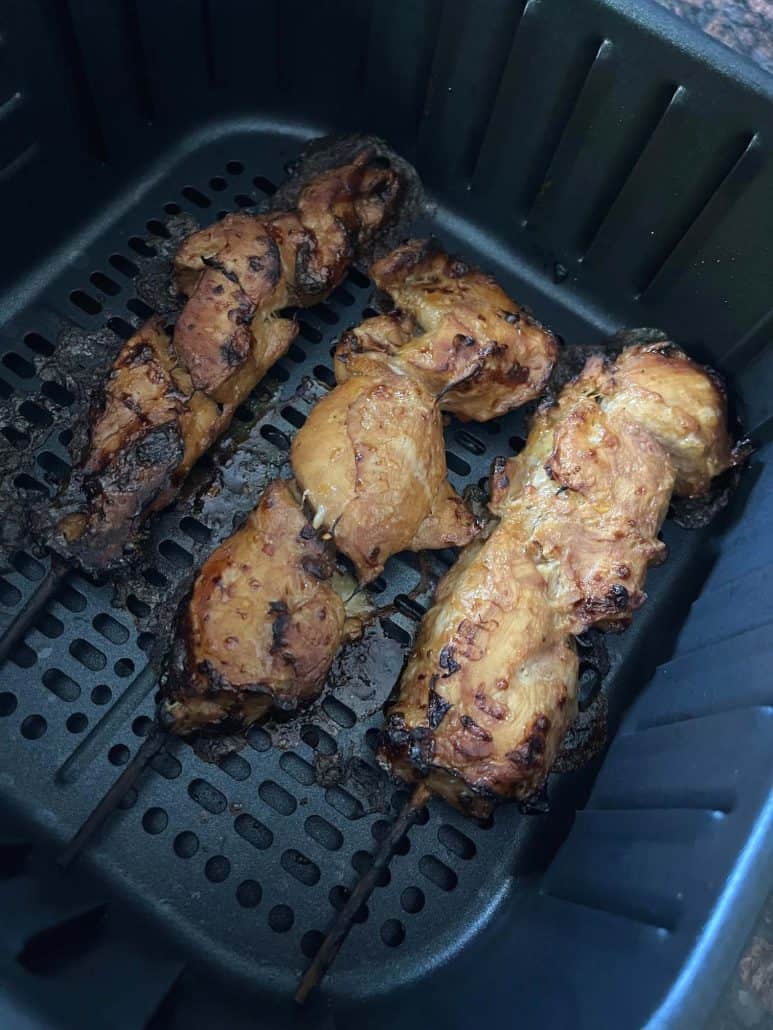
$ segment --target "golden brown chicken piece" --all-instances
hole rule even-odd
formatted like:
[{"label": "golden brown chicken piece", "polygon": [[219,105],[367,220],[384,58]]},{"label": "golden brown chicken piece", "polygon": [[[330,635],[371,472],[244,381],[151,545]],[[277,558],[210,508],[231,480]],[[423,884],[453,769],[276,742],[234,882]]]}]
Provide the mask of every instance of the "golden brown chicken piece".
[{"label": "golden brown chicken piece", "polygon": [[357,616],[349,613],[336,587],[346,588],[337,582],[334,560],[308,522],[289,482],[273,481],[241,529],[220,545],[203,565],[191,593],[180,609],[169,665],[162,682],[161,721],[170,730],[183,735],[206,726],[218,728],[250,725],[273,709],[289,712],[318,695],[336,652],[344,641],[358,635],[362,624]]},{"label": "golden brown chicken piece", "polygon": [[643,587],[648,565],[665,557],[658,536],[672,493],[693,497],[707,490],[712,478],[735,463],[727,428],[725,397],[713,376],[668,342],[631,347],[613,361],[592,357],[579,377],[565,387],[554,406],[543,406],[536,416],[524,450],[517,457],[494,465],[491,509],[501,520],[486,541],[473,543],[439,585],[435,603],[423,620],[416,646],[403,673],[395,699],[389,704],[382,762],[407,781],[425,780],[430,789],[471,814],[484,814],[496,799],[525,799],[542,785],[576,711],[577,658],[571,638],[591,626],[624,628],[645,598]]},{"label": "golden brown chicken piece", "polygon": [[396,312],[370,319],[343,335],[335,354],[337,387],[317,404],[293,441],[291,455],[294,473],[315,513],[314,526],[323,526],[333,535],[337,547],[354,562],[360,582],[369,582],[379,574],[390,556],[400,551],[460,546],[470,542],[480,527],[448,482],[441,410],[453,411],[467,417],[490,418],[538,396],[554,363],[556,345],[553,336],[520,316],[516,306],[493,281],[440,251],[432,241],[410,241],[374,265],[370,272],[378,286],[392,295]]},{"label": "golden brown chicken piece", "polygon": [[60,504],[53,549],[93,571],[108,568],[146,515],[170,503],[194,462],[229,425],[236,409],[276,360],[284,354],[297,331],[294,321],[277,315],[287,305],[307,306],[316,303],[340,283],[351,264],[397,218],[403,187],[402,176],[368,145],[349,162],[316,175],[301,189],[295,209],[262,215],[234,214],[185,240],[175,259],[176,284],[188,300],[178,318],[173,340],[156,318],[145,325],[124,345],[112,367],[101,402],[93,407],[89,443]]}]

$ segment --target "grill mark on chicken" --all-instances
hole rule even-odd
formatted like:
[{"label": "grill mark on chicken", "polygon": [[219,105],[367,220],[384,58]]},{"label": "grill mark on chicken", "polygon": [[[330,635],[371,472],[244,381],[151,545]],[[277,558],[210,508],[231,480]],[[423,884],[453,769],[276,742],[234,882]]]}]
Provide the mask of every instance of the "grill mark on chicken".
[{"label": "grill mark on chicken", "polygon": [[[490,507],[500,521],[485,541],[470,544],[439,584],[434,606],[427,612],[398,687],[386,710],[386,735],[379,761],[407,781],[424,780],[431,789],[473,816],[485,814],[494,800],[526,799],[541,789],[576,712],[579,664],[573,638],[593,626],[607,630],[624,628],[646,597],[642,590],[648,567],[664,557],[664,547],[657,538],[672,495],[697,496],[707,492],[713,479],[744,458],[744,447],[731,449],[724,396],[711,375],[674,345],[658,342],[628,347],[613,361],[591,356],[581,374],[538,411],[525,446],[517,457],[494,463]],[[412,742],[420,731],[424,746],[421,762],[414,761]],[[435,689],[442,684],[444,710],[438,720]],[[449,653],[456,668],[448,675]]]}]

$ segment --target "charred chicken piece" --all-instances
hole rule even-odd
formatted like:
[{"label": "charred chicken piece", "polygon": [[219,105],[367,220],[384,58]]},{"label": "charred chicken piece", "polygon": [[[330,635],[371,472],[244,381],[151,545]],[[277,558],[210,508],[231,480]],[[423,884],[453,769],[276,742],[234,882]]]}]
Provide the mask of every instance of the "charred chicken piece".
[{"label": "charred chicken piece", "polygon": [[204,564],[189,596],[181,607],[168,668],[162,681],[161,721],[169,730],[184,735],[205,727],[234,729],[252,724],[273,709],[289,713],[318,695],[336,652],[344,641],[360,634],[361,620],[349,611],[339,591],[350,595],[352,584],[343,582],[336,571],[333,553],[323,545],[305,517],[290,482],[273,481],[241,529],[219,546]]},{"label": "charred chicken piece", "polygon": [[175,268],[177,286],[188,299],[176,323],[173,339],[158,320],[151,320],[126,342],[114,363],[100,401],[93,407],[88,445],[59,504],[52,547],[92,572],[109,568],[146,515],[170,503],[194,462],[230,424],[234,411],[287,348],[297,332],[295,322],[277,314],[288,305],[308,306],[318,302],[340,283],[349,268],[398,217],[404,184],[401,177],[372,146],[365,146],[348,162],[312,177],[298,195],[295,209],[259,215],[234,214],[188,238],[177,253]]},{"label": "charred chicken piece", "polygon": [[494,464],[491,509],[501,520],[486,541],[472,543],[441,583],[387,713],[386,740],[380,756],[382,763],[407,781],[424,780],[430,789],[472,815],[484,814],[495,800],[525,799],[543,784],[565,732],[575,715],[578,662],[572,638],[589,627],[624,628],[645,598],[643,587],[648,565],[664,559],[664,545],[657,539],[672,493],[693,497],[706,491],[713,478],[736,462],[727,430],[725,397],[714,376],[669,343],[629,347],[613,362],[591,357],[581,375],[562,390],[557,402],[538,411],[524,450],[515,458]]},{"label": "charred chicken piece", "polygon": [[452,259],[429,241],[410,241],[374,265],[371,272],[379,288],[389,291],[398,308],[391,314],[369,319],[343,336],[335,352],[336,388],[316,405],[294,440],[291,452],[294,474],[315,512],[314,525],[327,528],[339,549],[354,562],[360,582],[369,582],[379,574],[388,558],[399,551],[464,546],[481,528],[448,482],[441,411],[450,410],[467,417],[490,418],[537,396],[552,368],[556,347],[554,337],[531,322],[521,324],[517,306],[489,278]]}]

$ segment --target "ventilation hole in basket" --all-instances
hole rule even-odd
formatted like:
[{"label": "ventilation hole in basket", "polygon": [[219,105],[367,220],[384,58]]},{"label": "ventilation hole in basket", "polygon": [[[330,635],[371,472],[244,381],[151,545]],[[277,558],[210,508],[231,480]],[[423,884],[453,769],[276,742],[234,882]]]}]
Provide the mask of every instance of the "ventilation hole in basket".
[{"label": "ventilation hole in basket", "polygon": [[277,186],[268,179],[262,176],[255,176],[252,181],[255,186],[264,193],[269,196],[273,195],[276,192]]},{"label": "ventilation hole in basket", "polygon": [[26,717],[21,724],[21,732],[22,736],[29,740],[36,740],[40,738],[45,734],[47,727],[47,723],[44,717],[38,714],[33,714]]},{"label": "ventilation hole in basket", "polygon": [[[331,889],[328,896],[331,906],[337,911],[341,911],[345,905],[349,897],[351,892],[349,888],[343,885],[337,885]],[[367,920],[369,912],[367,905],[363,904],[357,910],[353,917],[353,921],[357,923],[363,923]]]},{"label": "ventilation hole in basket", "polygon": [[324,730],[312,724],[307,724],[302,727],[300,735],[305,744],[324,755],[329,756],[337,753],[337,745],[335,739]]},{"label": "ventilation hole in basket", "polygon": [[16,710],[18,702],[16,696],[12,693],[8,691],[0,692],[0,717],[8,717]]},{"label": "ventilation hole in basket", "polygon": [[515,435],[509,439],[509,445],[514,454],[517,455],[524,448],[526,441],[523,437]]},{"label": "ventilation hole in basket", "polygon": [[193,780],[189,785],[188,792],[191,798],[204,809],[212,814],[221,814],[226,808],[227,803],[225,795],[216,788],[201,778]]},{"label": "ventilation hole in basket", "polygon": [[299,335],[308,342],[315,344],[319,343],[323,339],[323,335],[314,327],[307,322],[299,319],[298,321],[299,331]]},{"label": "ventilation hole in basket", "polygon": [[135,718],[132,723],[132,731],[135,736],[142,738],[146,737],[154,725],[154,721],[148,716],[142,715]]},{"label": "ventilation hole in basket", "polygon": [[166,213],[170,215],[176,215],[180,214],[182,210],[180,205],[175,202],[168,202],[164,204],[163,208]]},{"label": "ventilation hole in basket", "polygon": [[411,641],[411,635],[389,618],[385,618],[380,620],[381,627],[385,635],[389,638],[404,646],[410,645]]},{"label": "ventilation hole in basket", "polygon": [[195,833],[191,831],[183,831],[176,836],[173,843],[173,849],[176,855],[181,858],[186,859],[193,857],[199,849],[199,840]]},{"label": "ventilation hole in basket", "polygon": [[41,393],[59,407],[68,407],[72,405],[75,399],[74,394],[61,384],[52,380],[42,382]]},{"label": "ventilation hole in basket", "polygon": [[69,298],[72,304],[73,304],[82,311],[91,316],[99,314],[102,310],[102,304],[94,297],[82,290],[76,290],[71,292]]},{"label": "ventilation hole in basket", "polygon": [[168,239],[170,235],[168,228],[164,223],[158,219],[151,219],[146,222],[146,227],[149,232],[154,235],[161,238]]},{"label": "ventilation hole in basket", "polygon": [[167,583],[167,579],[157,568],[150,567],[142,571],[143,578],[152,586],[159,588],[164,588]]},{"label": "ventilation hole in basket", "polygon": [[170,539],[166,539],[160,543],[158,549],[160,554],[174,565],[177,569],[188,569],[193,563],[193,556],[187,551],[174,541]]},{"label": "ventilation hole in basket", "polygon": [[244,209],[254,207],[257,203],[255,199],[245,194],[239,194],[235,195],[234,202],[238,207]]},{"label": "ventilation hole in basket", "polygon": [[71,642],[69,649],[70,654],[84,666],[91,671],[100,671],[105,667],[107,659],[105,655],[87,641],[82,638],[77,638]]},{"label": "ventilation hole in basket", "polygon": [[403,910],[410,914],[416,914],[424,908],[425,902],[425,896],[419,887],[410,886],[403,890],[400,900]]},{"label": "ventilation hole in basket", "polygon": [[307,818],[304,824],[305,833],[328,851],[337,851],[342,847],[344,840],[343,836],[337,828],[323,818],[317,815],[312,815]]},{"label": "ventilation hole in basket", "polygon": [[413,599],[403,594],[398,594],[394,600],[394,604],[398,611],[417,622],[421,620],[426,611],[425,607]]},{"label": "ventilation hole in basket", "polygon": [[473,841],[463,833],[456,828],[448,824],[444,824],[439,827],[437,836],[440,843],[443,845],[453,854],[464,860],[470,860],[476,855],[476,847]]},{"label": "ventilation hole in basket", "polygon": [[226,168],[227,173],[234,176],[242,174],[244,170],[244,165],[239,161],[235,160],[227,161]]},{"label": "ventilation hole in basket", "polygon": [[335,376],[332,370],[326,366],[322,365],[315,365],[313,371],[314,376],[321,384],[330,388],[334,387],[336,384]]},{"label": "ventilation hole in basket", "polygon": [[291,406],[286,406],[281,409],[281,415],[285,420],[296,428],[301,428],[306,420],[306,416]]},{"label": "ventilation hole in basket", "polygon": [[332,807],[346,818],[350,820],[355,820],[361,818],[364,813],[364,809],[360,801],[348,792],[339,786],[329,788],[325,790],[325,799]]},{"label": "ventilation hole in basket", "polygon": [[252,770],[250,764],[242,756],[232,753],[223,757],[218,763],[219,767],[234,780],[243,781],[249,778]]},{"label": "ventilation hole in basket", "polygon": [[169,753],[162,751],[154,756],[151,760],[151,764],[152,768],[166,779],[170,780],[178,778],[182,770],[182,766],[179,760]]},{"label": "ventilation hole in basket", "polygon": [[115,766],[123,766],[128,762],[130,755],[130,750],[126,745],[118,744],[111,747],[108,753],[108,758],[111,764]]},{"label": "ventilation hole in basket", "polygon": [[126,604],[129,611],[137,618],[143,618],[147,616],[151,610],[149,605],[131,592],[127,597]]},{"label": "ventilation hole in basket", "polygon": [[236,891],[236,896],[238,904],[245,908],[253,908],[258,906],[262,898],[262,889],[260,884],[254,880],[248,879],[239,884]]},{"label": "ventilation hole in basket", "polygon": [[144,830],[151,835],[157,835],[162,833],[166,828],[168,824],[168,816],[165,810],[159,807],[152,807],[145,812],[142,818],[142,825]]},{"label": "ventilation hole in basket", "polygon": [[260,784],[258,792],[261,799],[270,807],[280,814],[287,816],[293,813],[297,807],[297,803],[294,797],[286,790],[272,780],[267,780]]},{"label": "ventilation hole in basket", "polygon": [[30,442],[30,436],[12,426],[7,426],[2,429],[2,433],[11,445],[20,449],[26,448]]},{"label": "ventilation hole in basket", "polygon": [[313,314],[328,325],[333,326],[339,322],[339,315],[334,309],[323,303],[319,303],[309,309]]},{"label": "ventilation hole in basket", "polygon": [[9,352],[4,355],[2,359],[3,364],[18,377],[25,379],[31,379],[35,374],[35,369],[33,365],[19,355],[13,352]]},{"label": "ventilation hole in basket", "polygon": [[237,834],[258,850],[266,850],[272,845],[274,837],[273,832],[255,817],[247,813],[242,813],[234,820],[234,828]]},{"label": "ventilation hole in basket", "polygon": [[196,519],[187,515],[180,522],[180,528],[183,533],[196,543],[207,543],[211,537],[211,532],[206,526]]},{"label": "ventilation hole in basket", "polygon": [[[373,857],[368,851],[360,850],[354,853],[351,860],[351,865],[359,877],[363,877],[373,865]],[[388,868],[384,867],[378,871],[375,882],[377,887],[382,887],[388,885],[391,879],[391,874]]]},{"label": "ventilation hole in basket", "polygon": [[43,612],[38,617],[34,627],[45,636],[51,639],[57,639],[64,631],[64,625],[58,618],[47,612]]},{"label": "ventilation hole in basket", "polygon": [[389,919],[383,923],[380,929],[380,935],[384,944],[390,947],[396,947],[402,944],[405,938],[405,929],[402,923],[396,919]]},{"label": "ventilation hole in basket", "polygon": [[468,451],[475,455],[480,455],[484,453],[486,449],[486,445],[466,430],[457,430],[454,435],[458,443]]},{"label": "ventilation hole in basket", "polygon": [[374,754],[378,749],[382,740],[382,731],[375,727],[372,727],[366,731],[365,738],[366,745]]},{"label": "ventilation hole in basket", "polygon": [[70,612],[75,613],[83,612],[87,605],[87,599],[83,594],[72,587],[68,585],[64,585],[58,591],[56,597],[57,601]]},{"label": "ventilation hole in basket", "polygon": [[368,306],[363,309],[362,315],[363,319],[368,319],[380,316],[380,312],[371,306]]},{"label": "ventilation hole in basket", "polygon": [[109,262],[113,268],[127,278],[132,279],[139,275],[139,267],[129,259],[121,254],[115,253],[109,257]]},{"label": "ventilation hole in basket", "polygon": [[73,679],[57,668],[50,668],[43,673],[41,678],[44,685],[56,696],[60,699],[66,702],[71,702],[76,700],[81,694],[81,687]]},{"label": "ventilation hole in basket", "polygon": [[22,403],[19,407],[19,414],[23,416],[30,424],[42,427],[49,427],[53,422],[53,418],[48,411],[34,402],[27,400]]},{"label": "ventilation hole in basket", "polygon": [[419,871],[429,880],[438,887],[445,891],[451,891],[456,887],[458,880],[456,873],[446,865],[435,857],[431,855],[424,855],[419,862]]},{"label": "ventilation hole in basket", "polygon": [[104,613],[100,613],[94,617],[92,624],[101,635],[114,644],[123,644],[129,639],[129,630],[112,617]]},{"label": "ventilation hole in basket", "polygon": [[132,298],[127,301],[126,308],[144,321],[150,319],[155,313],[152,308],[139,298]]},{"label": "ventilation hole in basket", "polygon": [[9,608],[15,606],[21,600],[22,594],[15,586],[2,577],[0,577],[0,604],[5,607]]},{"label": "ventilation hole in basket", "polygon": [[268,923],[271,929],[276,932],[286,932],[290,930],[294,922],[294,912],[288,905],[276,905],[270,911],[268,917]]},{"label": "ventilation hole in basket", "polygon": [[37,662],[37,655],[26,643],[19,643],[9,654],[10,660],[19,667],[25,669],[31,668]]},{"label": "ventilation hole in basket", "polygon": [[98,684],[91,692],[91,699],[94,704],[101,706],[109,703],[112,698],[112,692],[110,687],[105,684]]},{"label": "ventilation hole in basket", "polygon": [[313,959],[322,943],[324,939],[324,934],[316,930],[310,930],[304,934],[301,939],[300,946],[302,953],[309,959]]},{"label": "ventilation hole in basket", "polygon": [[121,290],[120,285],[102,272],[96,271],[90,275],[90,282],[101,292],[110,296],[116,296]]},{"label": "ventilation hole in basket", "polygon": [[306,352],[296,343],[292,343],[288,349],[287,354],[289,358],[297,364],[302,364],[306,359]]},{"label": "ventilation hole in basket", "polygon": [[335,698],[329,696],[323,701],[322,708],[329,718],[342,728],[350,728],[356,723],[356,715],[351,709]]},{"label": "ventilation hole in basket", "polygon": [[280,861],[282,868],[296,880],[306,886],[313,886],[320,881],[321,872],[317,865],[296,849],[289,849],[283,852]]},{"label": "ventilation hole in basket", "polygon": [[39,562],[30,556],[25,552],[20,550],[13,553],[11,557],[11,563],[16,571],[29,581],[36,582],[42,578],[45,572],[45,567]]},{"label": "ventilation hole in basket", "polygon": [[271,738],[267,731],[258,726],[252,726],[248,731],[246,735],[246,739],[249,746],[257,752],[261,753],[270,749],[271,745]]},{"label": "ventilation hole in basket", "polygon": [[46,474],[47,478],[53,480],[58,483],[64,482],[69,476],[70,468],[60,457],[49,451],[44,451],[37,456],[37,462]]},{"label": "ventilation hole in basket", "polygon": [[29,332],[24,337],[24,342],[27,347],[37,354],[44,356],[51,356],[55,350],[54,344],[37,332]]},{"label": "ventilation hole in basket", "polygon": [[227,188],[227,182],[222,176],[216,176],[209,180],[209,186],[213,191],[221,192]]},{"label": "ventilation hole in basket", "polygon": [[206,862],[204,871],[207,879],[213,883],[222,883],[230,876],[231,864],[227,857],[220,855],[214,855]]},{"label": "ventilation hole in basket", "polygon": [[146,654],[150,653],[156,640],[156,635],[146,631],[138,633],[137,642],[138,647]]},{"label": "ventilation hole in basket", "polygon": [[15,477],[14,484],[19,490],[34,491],[49,496],[49,490],[44,484],[25,473],[23,473]]},{"label": "ventilation hole in basket", "polygon": [[346,307],[352,306],[355,302],[355,298],[343,286],[339,286],[331,295],[332,300]]},{"label": "ventilation hole in basket", "polygon": [[297,782],[307,786],[314,782],[314,770],[312,766],[297,755],[291,752],[284,752],[279,759],[279,764],[283,771],[294,778]]},{"label": "ventilation hole in basket", "polygon": [[471,467],[468,462],[450,451],[446,451],[446,457],[448,468],[455,473],[461,476],[465,476],[469,475],[471,471]]},{"label": "ventilation hole in basket", "polygon": [[349,270],[348,278],[357,288],[364,289],[370,286],[370,280],[366,275],[356,268],[353,268]]},{"label": "ventilation hole in basket", "polygon": [[218,210],[216,214],[216,219],[219,221],[223,219],[228,216],[231,212],[224,210]]},{"label": "ventilation hole in basket", "polygon": [[107,319],[107,327],[123,340],[128,340],[134,335],[135,329],[129,322],[122,318],[115,316]]},{"label": "ventilation hole in basket", "polygon": [[261,436],[273,445],[278,449],[284,451],[288,451],[290,447],[290,441],[286,434],[272,425],[268,424],[261,427],[260,432]]},{"label": "ventilation hole in basket", "polygon": [[192,203],[201,208],[208,208],[211,204],[210,199],[203,193],[195,187],[190,185],[183,188],[181,192],[184,197]]},{"label": "ventilation hole in basket", "polygon": [[379,576],[365,587],[370,593],[377,594],[381,593],[386,589],[387,583],[383,576]]},{"label": "ventilation hole in basket", "polygon": [[250,423],[254,417],[250,409],[245,403],[235,409],[234,416],[236,419],[245,423]]},{"label": "ventilation hole in basket", "polygon": [[129,246],[136,254],[147,258],[156,256],[156,249],[143,238],[139,236],[131,236],[128,241]]}]

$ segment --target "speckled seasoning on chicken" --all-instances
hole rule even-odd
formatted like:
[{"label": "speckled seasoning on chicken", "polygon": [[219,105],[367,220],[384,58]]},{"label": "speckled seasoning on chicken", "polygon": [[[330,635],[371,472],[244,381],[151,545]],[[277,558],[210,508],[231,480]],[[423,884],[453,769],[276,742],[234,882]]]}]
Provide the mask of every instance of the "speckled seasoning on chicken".
[{"label": "speckled seasoning on chicken", "polygon": [[414,240],[400,247],[370,268],[374,283],[392,299],[394,312],[367,320],[343,336],[335,352],[336,388],[315,407],[293,442],[291,455],[294,474],[315,514],[314,523],[330,531],[338,549],[353,561],[360,582],[369,582],[379,574],[390,556],[400,551],[462,546],[470,541],[481,528],[447,480],[442,411],[485,421],[534,399],[544,389],[557,353],[555,337],[519,308],[491,278],[446,255],[433,241]]},{"label": "speckled seasoning on chicken", "polygon": [[605,629],[624,628],[646,597],[643,588],[648,567],[665,559],[665,548],[657,537],[673,494],[695,498],[708,490],[713,478],[736,463],[727,428],[725,397],[715,377],[672,344],[661,342],[627,348],[614,361],[592,356],[580,376],[563,388],[555,404],[544,404],[535,417],[525,448],[517,457],[494,464],[491,509],[500,520],[487,539],[473,542],[441,582],[386,716],[386,740],[379,759],[405,781],[424,781],[431,790],[472,815],[485,814],[495,800],[525,799],[541,787],[575,713],[578,661],[572,638],[592,626]]},{"label": "speckled seasoning on chicken", "polygon": [[124,546],[145,518],[170,503],[194,463],[228,427],[239,404],[287,349],[298,329],[294,320],[279,313],[289,305],[310,306],[322,299],[341,282],[354,260],[368,253],[375,240],[398,220],[406,188],[404,165],[392,168],[383,147],[365,141],[348,161],[321,171],[306,181],[290,209],[258,215],[235,213],[187,238],[175,256],[176,285],[187,299],[171,336],[159,319],[153,318],[127,341],[116,358],[100,399],[93,404],[89,442],[59,503],[51,545],[58,553],[92,571],[107,569],[119,559]]}]

